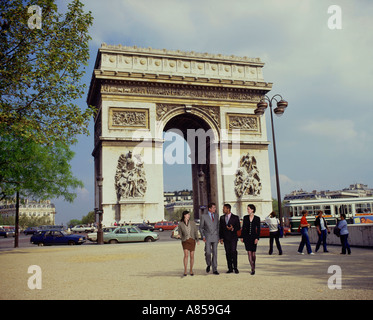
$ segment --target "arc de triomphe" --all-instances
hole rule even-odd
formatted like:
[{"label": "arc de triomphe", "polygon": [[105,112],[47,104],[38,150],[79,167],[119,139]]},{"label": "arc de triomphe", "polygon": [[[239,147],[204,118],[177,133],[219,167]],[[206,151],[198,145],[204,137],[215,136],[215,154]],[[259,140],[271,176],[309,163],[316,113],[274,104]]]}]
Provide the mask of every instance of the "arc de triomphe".
[{"label": "arc de triomphe", "polygon": [[258,215],[264,217],[272,211],[272,206],[266,129],[264,116],[259,117],[254,114],[255,106],[265,94],[271,90],[272,84],[263,80],[262,69],[264,65],[259,58],[253,58],[152,49],[102,44],[98,53],[86,103],[96,107],[93,157],[95,165],[95,207],[103,209],[103,225],[110,225],[116,221],[120,223],[126,222],[157,221],[164,219],[163,172],[163,132],[171,130],[182,135],[188,143],[192,152],[190,161],[192,170],[194,213],[197,219],[208,202],[215,202],[221,215],[223,203],[230,203],[233,212],[242,217],[246,212],[247,203],[256,204]]}]

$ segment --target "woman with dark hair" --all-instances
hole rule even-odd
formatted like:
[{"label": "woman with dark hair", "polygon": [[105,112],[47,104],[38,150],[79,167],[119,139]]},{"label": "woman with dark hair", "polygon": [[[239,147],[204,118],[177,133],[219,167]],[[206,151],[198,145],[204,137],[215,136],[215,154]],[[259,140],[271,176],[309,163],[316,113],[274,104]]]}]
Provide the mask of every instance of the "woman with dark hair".
[{"label": "woman with dark hair", "polygon": [[179,223],[179,233],[178,238],[180,238],[182,242],[182,245],[184,253],[184,260],[183,258],[184,266],[184,276],[186,276],[187,272],[188,256],[190,251],[190,275],[193,276],[194,274],[193,272],[194,256],[196,240],[199,244],[198,229],[195,222],[190,220],[190,215],[189,211],[185,211],[182,213],[182,217]]},{"label": "woman with dark hair", "polygon": [[270,256],[273,252],[273,241],[275,240],[277,248],[279,252],[279,255],[282,255],[282,248],[279,240],[280,236],[279,228],[280,224],[280,222],[276,216],[276,213],[272,211],[268,217],[267,216],[265,220],[269,228],[270,239],[269,242],[269,254]]},{"label": "woman with dark hair", "polygon": [[256,210],[256,208],[253,204],[249,204],[247,208],[248,215],[244,216],[242,230],[241,234],[242,238],[241,241],[244,242],[246,251],[248,252],[248,257],[251,268],[251,275],[255,275],[255,270],[256,254],[257,244],[259,240],[260,236],[260,218],[254,214]]},{"label": "woman with dark hair", "polygon": [[302,236],[300,244],[298,248],[298,254],[304,254],[303,251],[305,244],[307,249],[308,254],[312,255],[314,254],[312,251],[309,239],[308,230],[311,226],[308,222],[306,218],[308,214],[308,211],[306,210],[302,210],[302,217],[300,221],[300,226],[301,236]]},{"label": "woman with dark hair", "polygon": [[347,225],[346,217],[347,216],[343,213],[340,214],[340,219],[342,219],[338,222],[337,226],[340,230],[340,239],[342,247],[342,251],[341,254],[346,254],[346,249],[348,254],[351,254],[351,251],[350,246],[348,242],[348,237],[349,233]]}]

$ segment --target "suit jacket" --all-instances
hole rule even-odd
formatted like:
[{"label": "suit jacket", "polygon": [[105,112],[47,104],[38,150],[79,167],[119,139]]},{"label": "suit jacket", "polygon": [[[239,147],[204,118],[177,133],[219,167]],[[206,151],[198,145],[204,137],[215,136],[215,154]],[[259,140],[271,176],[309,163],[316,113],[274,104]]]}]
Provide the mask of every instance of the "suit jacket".
[{"label": "suit jacket", "polygon": [[[231,213],[230,219],[229,220],[227,225],[225,218],[226,219],[225,215],[221,216],[220,218],[220,222],[219,235],[220,239],[227,240],[225,241],[236,240],[236,242],[238,238],[237,233],[240,229],[240,223],[239,218],[238,216]],[[226,226],[230,226],[231,224],[233,227],[233,231],[228,230]]]},{"label": "suit jacket", "polygon": [[[198,229],[196,223],[193,221],[189,221],[190,227],[190,237],[193,239],[197,241],[199,240],[198,235]],[[188,240],[186,233],[186,224],[182,221],[183,222],[179,222],[179,234],[181,238],[181,241],[185,241]]]},{"label": "suit jacket", "polygon": [[241,235],[244,240],[251,238],[259,239],[260,237],[260,219],[259,217],[254,215],[253,221],[251,223],[251,227],[250,229],[250,224],[249,215],[245,215],[243,219],[243,223]]},{"label": "suit jacket", "polygon": [[208,242],[218,242],[219,240],[219,217],[217,213],[214,214],[214,222],[212,222],[212,220],[208,213],[204,213],[201,217],[200,224],[200,231],[202,238],[205,237],[207,243]]}]

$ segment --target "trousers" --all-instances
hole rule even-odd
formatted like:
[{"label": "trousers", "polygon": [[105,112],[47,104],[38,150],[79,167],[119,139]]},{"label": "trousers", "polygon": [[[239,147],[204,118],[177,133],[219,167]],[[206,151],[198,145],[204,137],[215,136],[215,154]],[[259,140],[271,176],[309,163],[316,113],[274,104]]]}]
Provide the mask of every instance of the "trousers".
[{"label": "trousers", "polygon": [[231,240],[224,240],[224,246],[226,253],[226,257],[228,269],[229,270],[237,269],[237,239],[233,239]]},{"label": "trousers", "polygon": [[207,266],[212,266],[212,268],[213,272],[217,271],[217,251],[218,243],[217,241],[215,242],[206,241],[205,246],[205,258]]},{"label": "trousers", "polygon": [[305,245],[306,245],[307,251],[309,255],[312,251],[309,239],[308,233],[308,229],[309,228],[305,227],[301,229],[301,233],[302,237],[298,250],[298,252],[302,253],[304,246]]}]

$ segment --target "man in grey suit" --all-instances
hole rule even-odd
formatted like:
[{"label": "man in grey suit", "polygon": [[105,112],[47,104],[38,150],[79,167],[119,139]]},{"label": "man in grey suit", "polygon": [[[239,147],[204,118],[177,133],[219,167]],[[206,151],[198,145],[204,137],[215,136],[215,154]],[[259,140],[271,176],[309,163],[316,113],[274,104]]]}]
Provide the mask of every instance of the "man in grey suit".
[{"label": "man in grey suit", "polygon": [[205,242],[205,255],[207,267],[205,272],[209,272],[212,265],[213,273],[218,275],[217,266],[217,248],[219,241],[219,219],[218,214],[215,213],[216,209],[215,203],[210,203],[208,206],[208,213],[203,214],[200,221],[200,232],[204,242]]}]

